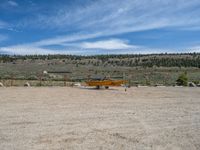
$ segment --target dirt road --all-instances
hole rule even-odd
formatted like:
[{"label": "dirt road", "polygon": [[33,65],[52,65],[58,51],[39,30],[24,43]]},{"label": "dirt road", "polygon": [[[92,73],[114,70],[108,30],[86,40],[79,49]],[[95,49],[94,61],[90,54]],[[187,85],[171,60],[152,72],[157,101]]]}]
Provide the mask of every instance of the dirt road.
[{"label": "dirt road", "polygon": [[147,88],[143,87],[137,88],[132,88],[125,92],[123,88],[118,88],[107,90],[99,90],[72,88],[52,87],[53,88],[46,87],[42,88],[0,88],[0,150],[78,150],[103,150],[105,149],[118,150],[200,150],[200,88],[185,88],[167,87]]}]

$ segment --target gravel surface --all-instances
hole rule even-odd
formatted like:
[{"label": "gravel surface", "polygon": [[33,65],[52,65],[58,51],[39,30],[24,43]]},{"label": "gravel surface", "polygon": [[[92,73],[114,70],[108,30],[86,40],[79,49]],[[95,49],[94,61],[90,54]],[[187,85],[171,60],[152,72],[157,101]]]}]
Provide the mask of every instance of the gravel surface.
[{"label": "gravel surface", "polygon": [[44,87],[32,88],[15,87],[11,88],[0,88],[0,150],[89,150],[108,150],[165,150],[200,150],[200,88],[161,87],[149,87],[129,88],[126,93],[124,88],[115,88],[108,90],[100,90],[63,87]]}]

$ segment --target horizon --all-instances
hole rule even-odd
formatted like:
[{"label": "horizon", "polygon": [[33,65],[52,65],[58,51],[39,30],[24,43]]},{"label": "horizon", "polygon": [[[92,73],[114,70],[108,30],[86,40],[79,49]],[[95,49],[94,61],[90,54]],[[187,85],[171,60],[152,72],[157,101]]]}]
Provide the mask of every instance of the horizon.
[{"label": "horizon", "polygon": [[118,0],[85,0],[84,2],[80,0],[62,0],[58,1],[54,0],[49,1],[45,0],[40,1],[36,0],[1,0],[0,7],[0,55],[57,55],[57,54],[64,55],[88,56],[101,55],[123,55],[131,54],[135,55],[140,54],[159,54],[166,53],[171,54],[180,53],[200,53],[200,20],[198,14],[200,14],[200,1],[196,0],[187,1],[185,0],[179,0],[175,1],[171,0],[164,1],[156,0],[152,1],[144,0],[126,0],[122,1]]},{"label": "horizon", "polygon": [[94,57],[98,56],[96,57],[101,56],[120,56],[118,55],[127,56],[125,55],[132,56],[130,55],[137,56],[143,56],[158,55],[200,55],[200,52],[174,52],[170,53],[164,52],[166,53],[143,53],[145,54],[141,53],[135,53],[131,54],[133,53],[127,54],[93,54],[89,55],[85,54],[86,55],[82,54],[84,55],[78,54],[59,54],[61,53],[53,54],[6,54],[0,53],[0,56],[10,56],[8,57],[13,56],[19,57],[28,56],[26,57],[33,56],[68,56],[83,57]]}]

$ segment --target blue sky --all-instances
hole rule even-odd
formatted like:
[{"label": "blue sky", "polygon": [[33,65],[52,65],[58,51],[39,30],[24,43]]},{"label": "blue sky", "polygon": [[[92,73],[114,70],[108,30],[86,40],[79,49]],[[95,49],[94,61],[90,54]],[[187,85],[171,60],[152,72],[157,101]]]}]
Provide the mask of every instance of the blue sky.
[{"label": "blue sky", "polygon": [[170,53],[175,52],[200,52],[200,0],[112,0],[0,0],[0,53],[15,54],[79,54],[83,55],[98,54],[123,54],[132,53],[136,54],[141,53],[162,53],[166,52]]}]

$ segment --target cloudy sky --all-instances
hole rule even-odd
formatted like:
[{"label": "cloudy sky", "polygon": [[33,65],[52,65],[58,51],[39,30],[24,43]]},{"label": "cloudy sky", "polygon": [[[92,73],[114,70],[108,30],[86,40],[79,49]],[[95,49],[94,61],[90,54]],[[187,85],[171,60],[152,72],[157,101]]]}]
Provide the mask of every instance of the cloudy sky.
[{"label": "cloudy sky", "polygon": [[137,53],[190,52],[200,52],[200,0],[0,0],[0,53],[13,54],[80,54],[84,55],[97,54],[118,54]]}]

